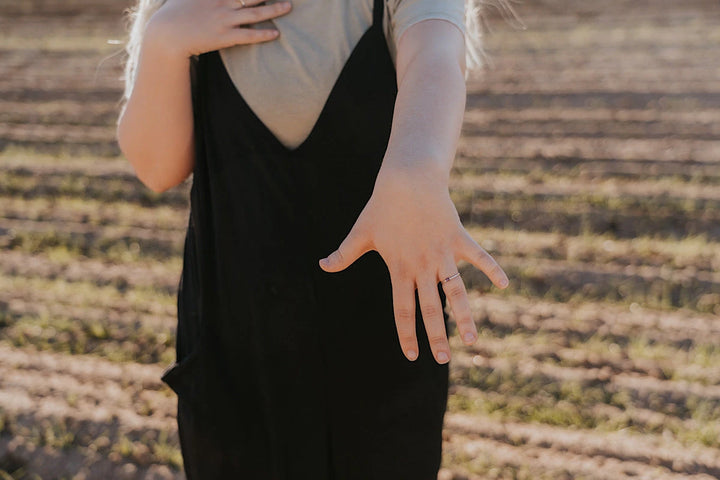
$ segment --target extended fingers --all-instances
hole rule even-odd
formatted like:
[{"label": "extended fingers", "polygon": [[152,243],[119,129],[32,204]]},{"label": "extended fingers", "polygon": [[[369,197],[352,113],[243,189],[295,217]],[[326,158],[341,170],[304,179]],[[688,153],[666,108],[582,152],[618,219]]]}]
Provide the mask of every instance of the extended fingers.
[{"label": "extended fingers", "polygon": [[335,251],[319,262],[320,267],[329,272],[337,272],[346,268],[373,247],[366,227],[367,223],[362,215],[360,215],[348,234]]},{"label": "extended fingers", "polygon": [[408,359],[415,360],[418,356],[419,352],[416,335],[415,308],[415,288],[413,280],[400,272],[392,272],[391,277],[393,303],[393,307],[397,332],[401,348]]},{"label": "extended fingers", "polygon": [[274,18],[287,13],[291,10],[291,6],[290,2],[281,2],[270,5],[253,6],[261,2],[258,0],[245,0],[245,8],[237,1],[232,4],[230,15],[223,15],[227,17],[224,21],[224,40],[225,46],[256,43],[272,40],[279,36],[279,31],[275,28],[258,28],[242,27],[245,25],[256,23]]},{"label": "extended fingers", "polygon": [[437,282],[434,275],[430,276],[427,275],[416,280],[421,311],[430,346],[434,356],[437,362],[442,364],[447,363],[450,359],[450,350],[444,323],[443,309],[437,288]]},{"label": "extended fingers", "polygon": [[255,23],[271,19],[289,12],[291,8],[290,2],[284,1],[268,5],[256,6],[250,6],[250,3],[260,3],[249,0],[245,0],[247,7],[242,7],[238,1],[232,18],[234,25],[241,25]]},{"label": "extended fingers", "polygon": [[485,273],[495,286],[505,289],[509,283],[508,277],[504,271],[499,265],[470,235],[465,229],[461,237],[460,258],[465,259]]},{"label": "extended fingers", "polygon": [[231,7],[239,9],[240,8],[245,8],[257,5],[266,1],[267,0],[225,0]]},{"label": "extended fingers", "polygon": [[236,9],[245,8],[256,5],[262,3],[267,0],[225,0],[225,3],[229,4],[231,7]]},{"label": "extended fingers", "polygon": [[447,300],[450,305],[461,337],[464,342],[469,345],[473,343],[477,338],[477,331],[472,318],[470,305],[468,300],[467,293],[463,280],[460,276],[456,276],[446,282],[442,280],[454,274],[457,270],[455,263],[449,258],[439,272],[439,278],[442,287],[446,295]]}]

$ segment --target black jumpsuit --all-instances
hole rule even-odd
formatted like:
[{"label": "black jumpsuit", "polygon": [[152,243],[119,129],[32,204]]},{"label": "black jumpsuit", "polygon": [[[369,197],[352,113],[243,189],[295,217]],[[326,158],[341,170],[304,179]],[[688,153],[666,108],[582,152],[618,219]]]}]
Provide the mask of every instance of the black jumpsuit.
[{"label": "black jumpsuit", "polygon": [[[394,320],[390,276],[382,257],[373,249],[342,271],[331,274],[320,269],[317,261],[335,250],[350,230],[370,196],[388,143],[397,89],[396,74],[382,27],[383,0],[374,0],[373,23],[350,54],[309,137],[296,149],[285,148],[249,108],[227,74],[218,51],[201,54],[195,66],[193,103],[196,138],[196,158],[190,196],[191,205],[178,296],[177,361],[161,377],[178,395],[177,423],[187,479],[436,480],[441,461],[442,429],[448,394],[448,364],[438,364],[431,354],[416,293],[416,326],[419,348],[419,359],[410,362],[401,351]],[[447,302],[441,286],[437,285],[443,308]]]}]

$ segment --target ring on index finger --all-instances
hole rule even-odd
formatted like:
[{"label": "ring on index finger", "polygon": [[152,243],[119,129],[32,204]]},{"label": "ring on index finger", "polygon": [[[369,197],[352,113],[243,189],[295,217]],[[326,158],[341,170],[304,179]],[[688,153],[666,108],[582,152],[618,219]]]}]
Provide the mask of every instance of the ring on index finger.
[{"label": "ring on index finger", "polygon": [[455,278],[460,276],[460,274],[461,273],[457,272],[456,273],[447,277],[442,280],[443,283],[446,283]]}]

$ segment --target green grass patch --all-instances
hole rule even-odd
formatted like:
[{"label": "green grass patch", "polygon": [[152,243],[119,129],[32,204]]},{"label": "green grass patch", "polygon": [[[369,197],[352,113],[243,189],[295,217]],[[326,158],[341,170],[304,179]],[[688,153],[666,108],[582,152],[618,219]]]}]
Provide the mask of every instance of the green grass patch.
[{"label": "green grass patch", "polygon": [[131,362],[151,364],[170,364],[175,358],[174,346],[175,342],[175,333],[171,328],[163,329],[151,328],[139,322],[132,324],[109,323],[105,322],[47,314],[14,316],[0,311],[0,330],[4,341],[18,347],[33,346],[41,350],[51,351],[75,355],[93,354],[115,362]]}]

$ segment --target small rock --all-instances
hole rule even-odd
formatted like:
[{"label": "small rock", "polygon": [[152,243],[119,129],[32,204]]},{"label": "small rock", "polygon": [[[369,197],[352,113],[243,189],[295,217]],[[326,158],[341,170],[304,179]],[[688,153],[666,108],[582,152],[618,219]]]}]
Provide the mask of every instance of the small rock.
[{"label": "small rock", "polygon": [[126,463],[120,467],[120,478],[129,480],[135,478],[137,474],[137,466],[131,463]]},{"label": "small rock", "polygon": [[161,465],[153,464],[148,470],[146,478],[149,480],[173,480],[174,476],[172,472],[167,465]]}]

